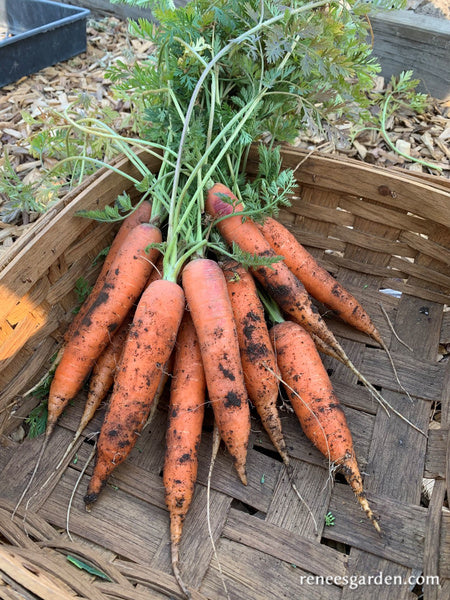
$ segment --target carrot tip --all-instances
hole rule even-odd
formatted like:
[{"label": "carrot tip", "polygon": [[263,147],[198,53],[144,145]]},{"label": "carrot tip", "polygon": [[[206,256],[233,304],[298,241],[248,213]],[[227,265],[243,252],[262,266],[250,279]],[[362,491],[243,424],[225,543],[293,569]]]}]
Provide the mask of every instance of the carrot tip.
[{"label": "carrot tip", "polygon": [[362,498],[358,497],[359,502],[364,511],[376,530],[379,534],[382,534],[381,528],[372,511],[368,502],[365,498]]},{"label": "carrot tip", "polygon": [[47,420],[46,428],[45,433],[45,438],[48,439],[52,434],[54,430],[56,425],[56,421],[51,420]]},{"label": "carrot tip", "polygon": [[179,548],[178,543],[172,543],[171,547],[172,561],[172,568],[174,576],[180,588],[186,599],[190,600],[191,595],[186,586],[181,576],[178,564],[179,554]]},{"label": "carrot tip", "polygon": [[361,476],[355,456],[353,454],[346,456],[341,465],[342,470],[348,483],[353,490],[360,505],[378,533],[381,534],[381,529],[379,524],[375,517],[367,499],[366,498],[363,489],[363,484]]},{"label": "carrot tip", "polygon": [[90,512],[93,504],[97,501],[98,497],[98,494],[94,492],[95,493],[90,493],[85,495],[84,498],[85,507],[87,512]]},{"label": "carrot tip", "polygon": [[240,479],[243,484],[243,485],[247,485],[248,483],[246,471],[245,466],[236,464],[235,466]]}]

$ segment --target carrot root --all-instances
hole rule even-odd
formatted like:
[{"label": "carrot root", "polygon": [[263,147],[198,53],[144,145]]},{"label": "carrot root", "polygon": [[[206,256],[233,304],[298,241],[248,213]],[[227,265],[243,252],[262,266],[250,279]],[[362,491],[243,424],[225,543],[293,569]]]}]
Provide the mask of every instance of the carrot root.
[{"label": "carrot root", "polygon": [[234,461],[234,465],[243,484],[248,484],[245,467],[250,429],[250,412],[240,355],[235,322],[224,275],[220,267],[215,261],[207,259],[195,259],[186,265],[182,274],[183,286],[191,315],[199,341],[209,397],[219,429],[221,437]]},{"label": "carrot root", "polygon": [[185,301],[183,290],[178,284],[165,280],[157,280],[150,285],[142,295],[136,309],[132,325],[125,343],[112,394],[98,440],[96,461],[91,479],[84,499],[87,508],[96,501],[108,478],[115,468],[124,461],[132,449],[147,420],[162,374],[162,370],[173,350],[183,314]]},{"label": "carrot root", "polygon": [[305,434],[325,457],[333,464],[339,467],[355,494],[358,501],[377,531],[381,529],[365,497],[360,471],[354,453],[352,436],[346,418],[312,338],[302,327],[293,322],[285,321],[272,327],[271,331],[283,383],[295,412]]},{"label": "carrot root", "polygon": [[348,483],[352,489],[360,505],[373,525],[377,532],[381,534],[381,528],[367,500],[363,487],[363,483],[355,455],[353,454],[344,458],[339,466],[345,477]]}]

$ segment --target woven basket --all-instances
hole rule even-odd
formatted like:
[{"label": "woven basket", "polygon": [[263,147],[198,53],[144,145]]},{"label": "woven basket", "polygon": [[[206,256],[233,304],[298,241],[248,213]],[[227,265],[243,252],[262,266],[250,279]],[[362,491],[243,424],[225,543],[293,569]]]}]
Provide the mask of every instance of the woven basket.
[{"label": "woven basket", "polygon": [[[426,598],[450,598],[450,512],[445,508],[449,422],[449,371],[440,351],[450,340],[450,319],[446,307],[450,286],[450,187],[445,179],[421,177],[289,149],[282,152],[285,165],[296,169],[298,190],[291,207],[279,216],[323,264],[362,301],[391,350],[400,380],[413,399],[412,403],[399,387],[386,354],[369,339],[327,314],[328,322],[353,361],[393,407],[429,435],[425,437],[394,414],[386,414],[343,366],[328,358],[323,358],[351,426],[368,496],[384,532],[381,538],[362,513],[350,490],[339,476],[332,485],[326,462],[304,437],[294,416],[285,408],[281,415],[296,482],[305,504],[294,495],[283,466],[254,416],[248,459],[249,486],[241,486],[226,452],[221,450],[213,471],[209,498],[207,489],[211,436],[210,420],[205,421],[196,494],[186,521],[181,553],[181,569],[195,599],[260,599],[413,599],[421,589]],[[33,469],[42,439],[15,441],[14,432],[38,400],[24,395],[46,372],[76,305],[74,283],[82,276],[94,281],[98,268],[92,264],[99,251],[111,241],[113,228],[75,217],[76,210],[105,206],[128,188],[128,182],[113,172],[102,170],[65,198],[23,237],[1,263],[0,420],[2,443],[0,450],[0,542],[0,597],[165,599],[181,597],[170,567],[168,523],[161,475],[167,407],[164,401],[127,461],[117,469],[91,513],[85,513],[83,499],[91,466],[83,473],[94,444],[90,435],[100,427],[101,411],[58,476],[45,483],[71,439],[81,413],[84,393],[63,414],[28,496],[11,519],[17,501]],[[100,570],[108,580],[73,565],[75,559]],[[434,484],[430,498],[424,499],[423,478]],[[256,172],[256,153],[251,153],[247,174]],[[123,159],[119,167],[133,174],[133,168]],[[324,516],[331,511],[335,525],[326,525]],[[157,171],[158,163],[150,158],[148,167]],[[436,428],[428,430],[433,415]]]}]

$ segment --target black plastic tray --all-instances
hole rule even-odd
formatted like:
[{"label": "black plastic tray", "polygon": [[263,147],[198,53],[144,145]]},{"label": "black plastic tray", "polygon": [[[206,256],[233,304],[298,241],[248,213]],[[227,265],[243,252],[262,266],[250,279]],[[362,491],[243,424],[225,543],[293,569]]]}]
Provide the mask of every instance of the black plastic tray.
[{"label": "black plastic tray", "polygon": [[68,59],[86,50],[86,19],[90,13],[88,9],[71,6],[47,0],[0,0],[0,88],[17,80],[22,77],[36,72],[43,68]]}]

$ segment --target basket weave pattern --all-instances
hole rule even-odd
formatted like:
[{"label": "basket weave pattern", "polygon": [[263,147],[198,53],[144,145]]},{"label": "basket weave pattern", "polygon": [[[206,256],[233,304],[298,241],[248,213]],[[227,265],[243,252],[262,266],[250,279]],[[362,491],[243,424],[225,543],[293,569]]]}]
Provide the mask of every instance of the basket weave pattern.
[{"label": "basket weave pattern", "polygon": [[[285,150],[284,165],[295,169],[299,187],[291,205],[279,217],[328,270],[363,303],[392,352],[399,376],[414,402],[399,389],[386,354],[369,339],[327,314],[328,322],[354,363],[394,407],[425,432],[434,409],[441,411],[441,428],[421,435],[396,416],[387,414],[345,368],[330,358],[323,358],[349,421],[368,496],[385,534],[379,538],[340,477],[332,486],[327,464],[302,433],[294,416],[286,407],[282,409],[282,421],[296,481],[308,509],[299,501],[258,419],[254,416],[248,458],[249,486],[241,486],[226,452],[221,450],[212,474],[210,497],[207,488],[211,441],[211,418],[205,424],[195,498],[185,525],[180,561],[184,578],[197,600],[225,598],[223,579],[231,599],[268,600],[279,598],[331,599],[412,598],[408,584],[395,586],[395,595],[387,583],[351,588],[342,578],[380,574],[408,578],[414,573],[440,576],[440,584],[426,587],[428,598],[448,598],[450,587],[450,513],[443,506],[446,487],[446,453],[449,428],[449,369],[438,359],[439,343],[449,341],[450,321],[446,310],[450,289],[450,187],[444,182],[392,172],[349,161]],[[164,401],[127,462],[120,466],[90,515],[84,511],[82,497],[86,489],[90,466],[74,494],[69,524],[74,540],[64,534],[70,497],[93,446],[89,434],[99,429],[102,415],[96,417],[60,475],[50,485],[43,486],[77,427],[85,394],[63,414],[29,496],[24,530],[24,504],[12,521],[11,513],[31,471],[41,442],[38,438],[19,445],[7,437],[36,403],[36,398],[22,396],[46,372],[76,305],[74,284],[81,275],[93,281],[99,269],[92,261],[112,238],[114,228],[75,217],[76,210],[104,206],[128,187],[114,172],[101,171],[63,200],[0,265],[0,428],[5,442],[0,450],[0,534],[6,542],[0,549],[0,573],[11,590],[28,589],[43,598],[158,598],[182,597],[171,574],[168,525],[161,474],[167,406]],[[67,554],[82,558],[105,573],[111,582],[78,570],[66,559]],[[422,478],[435,480],[429,506],[421,504]],[[331,584],[306,583],[307,576],[332,578]],[[247,168],[250,177],[256,170],[256,153],[251,153]],[[218,552],[215,556],[206,519],[208,503],[211,534]],[[327,527],[323,517],[330,511],[336,520]],[[133,170],[124,160],[120,166]]]}]

